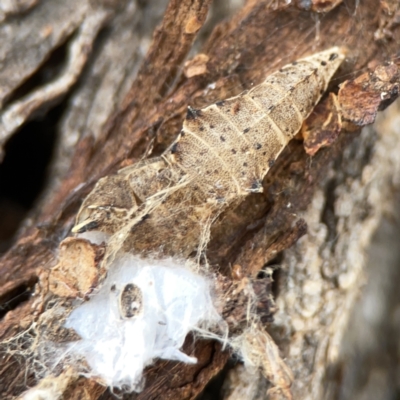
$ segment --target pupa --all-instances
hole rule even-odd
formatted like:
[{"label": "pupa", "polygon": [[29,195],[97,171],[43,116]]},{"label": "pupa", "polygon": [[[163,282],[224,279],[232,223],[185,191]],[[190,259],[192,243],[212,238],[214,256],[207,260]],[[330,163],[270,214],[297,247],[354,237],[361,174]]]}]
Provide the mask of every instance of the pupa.
[{"label": "pupa", "polygon": [[326,90],[331,79],[345,57],[345,50],[340,47],[333,47],[287,65],[270,75],[260,84],[234,97],[221,101],[199,110],[189,107],[180,133],[171,146],[159,157],[143,161],[120,170],[117,174],[100,179],[92,191],[85,199],[78,214],[73,232],[90,236],[90,232],[101,232],[109,238],[108,247],[115,252],[120,250],[134,254],[187,257],[194,252],[199,253],[205,249],[209,240],[211,225],[225,209],[240,201],[251,193],[262,192],[262,180],[286,145],[300,130],[303,122],[310,114]]}]

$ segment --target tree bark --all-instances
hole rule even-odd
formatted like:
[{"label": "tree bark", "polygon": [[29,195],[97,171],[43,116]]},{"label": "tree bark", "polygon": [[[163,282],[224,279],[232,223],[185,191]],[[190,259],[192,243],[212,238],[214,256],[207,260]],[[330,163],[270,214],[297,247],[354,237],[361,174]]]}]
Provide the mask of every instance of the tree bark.
[{"label": "tree bark", "polygon": [[[81,202],[99,178],[150,154],[158,155],[169,145],[179,131],[188,105],[199,108],[236,94],[261,82],[269,73],[302,56],[336,45],[348,47],[348,59],[331,84],[334,91],[342,82],[339,99],[345,124],[338,138],[312,157],[306,155],[301,141],[291,141],[264,180],[264,194],[254,194],[235,209],[228,212],[214,228],[207,255],[210,263],[228,276],[232,265],[241,265],[244,274],[255,276],[266,264],[277,262],[275,294],[279,310],[269,329],[294,373],[293,396],[297,399],[337,398],[341,386],[339,349],[351,310],[363,282],[364,255],[393,186],[399,187],[398,133],[394,130],[379,134],[369,128],[358,134],[362,126],[372,123],[378,110],[382,110],[397,97],[400,78],[395,56],[400,35],[397,2],[381,2],[378,7],[375,0],[337,2],[301,1],[288,5],[270,1],[249,1],[230,18],[203,32],[200,53],[206,55],[206,67],[193,73],[193,62],[183,66],[211,6],[208,0],[170,0],[160,25],[155,30],[150,47],[139,68],[140,51],[159,15],[159,1],[144,6],[132,1],[76,2],[27,2],[23,11],[4,12],[3,35],[5,67],[0,76],[2,109],[0,131],[0,146],[24,123],[65,96],[69,96],[60,125],[58,143],[49,180],[42,197],[19,232],[14,245],[0,260],[0,300],[5,303],[22,290],[40,285],[40,272],[55,266],[59,242],[68,236]],[[230,354],[213,341],[191,342],[189,337],[185,346],[195,346],[196,366],[160,361],[146,370],[146,386],[141,393],[128,396],[133,399],[187,399],[196,397],[213,377],[224,368]],[[28,387],[37,384],[32,374],[25,375],[24,359],[6,348],[0,369],[2,398],[14,398]],[[6,314],[1,323],[0,338],[4,343],[29,327],[39,316],[31,311],[36,299],[32,296]],[[36,87],[23,84],[43,66],[50,53],[64,42],[69,53],[58,76]],[[95,382],[80,378],[66,383],[63,398],[112,399],[112,394]],[[229,374],[223,397],[234,399],[241,386],[240,371]],[[261,379],[253,376],[252,399],[267,385]]]}]

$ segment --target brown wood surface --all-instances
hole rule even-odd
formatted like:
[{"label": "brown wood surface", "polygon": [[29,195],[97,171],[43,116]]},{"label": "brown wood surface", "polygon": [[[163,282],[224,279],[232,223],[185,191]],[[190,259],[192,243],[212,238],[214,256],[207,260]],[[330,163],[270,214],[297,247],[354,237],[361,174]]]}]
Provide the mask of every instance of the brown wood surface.
[{"label": "brown wood surface", "polygon": [[[336,45],[347,46],[348,58],[332,83],[333,89],[346,80],[341,99],[344,108],[352,110],[345,115],[352,123],[345,126],[338,138],[330,147],[320,150],[312,159],[306,154],[300,141],[291,141],[264,181],[264,194],[253,195],[243,204],[227,213],[214,228],[208,254],[211,264],[227,274],[231,265],[240,264],[245,274],[255,274],[282,251],[292,246],[306,231],[306,223],[298,215],[308,207],[317,190],[327,190],[323,183],[330,168],[341,171],[341,163],[336,163],[357,137],[359,131],[354,127],[372,123],[376,112],[386,107],[397,95],[400,81],[396,63],[386,70],[386,62],[396,62],[400,33],[395,19],[399,12],[396,2],[357,1],[346,0],[324,15],[295,5],[286,6],[272,1],[249,1],[232,17],[215,26],[199,51],[208,57],[205,73],[187,78],[183,73],[183,64],[206,17],[210,4],[209,0],[171,0],[165,12],[162,23],[155,30],[150,48],[120,104],[107,109],[107,121],[96,132],[87,127],[65,158],[69,168],[53,178],[46,194],[31,214],[31,218],[20,231],[14,245],[0,260],[0,300],[5,304],[20,287],[32,288],[39,278],[40,270],[55,266],[59,242],[68,236],[75,216],[84,197],[92,188],[97,179],[141,158],[150,148],[153,155],[160,154],[178,133],[188,105],[198,108],[230,96],[261,82],[268,73],[297,58]],[[224,366],[229,356],[218,343],[203,340],[192,344],[189,339],[186,346],[194,346],[199,362],[195,365],[160,361],[146,371],[146,386],[143,392],[125,397],[141,399],[187,399],[196,397],[205,386]],[[22,360],[8,354],[0,360],[0,390],[5,398],[11,398],[35,382],[31,375],[26,376]],[[33,297],[5,315],[0,324],[0,337],[3,341],[27,328],[37,317],[32,311]],[[69,387],[68,398],[112,399],[108,391],[104,393],[100,386],[82,378]],[[100,5],[109,13],[107,22],[111,27],[125,5],[110,1]],[[39,14],[36,18],[52,23],[55,16]],[[363,102],[366,92],[376,102]],[[280,341],[291,341],[282,332]],[[119,62],[109,54],[111,65]],[[35,7],[50,7],[45,1]],[[82,86],[89,75],[82,75]],[[356,118],[367,113],[369,118]],[[21,72],[20,83],[26,79]],[[69,31],[76,29],[70,22]],[[15,18],[27,19],[25,14]],[[317,10],[318,2],[311,2]],[[300,390],[297,399],[303,398]],[[86,394],[82,397],[82,386]]]}]

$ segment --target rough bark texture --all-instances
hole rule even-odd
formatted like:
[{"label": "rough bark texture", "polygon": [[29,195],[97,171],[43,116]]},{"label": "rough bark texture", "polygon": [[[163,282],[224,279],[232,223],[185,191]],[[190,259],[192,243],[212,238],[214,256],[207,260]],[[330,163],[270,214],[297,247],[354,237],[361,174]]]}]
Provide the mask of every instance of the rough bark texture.
[{"label": "rough bark texture", "polygon": [[[142,63],[138,64],[152,28],[162,13],[160,1],[145,5],[131,1],[71,2],[44,1],[22,2],[20,10],[2,7],[1,46],[2,56],[0,146],[28,120],[49,107],[64,96],[69,96],[59,128],[58,142],[48,184],[42,197],[19,232],[14,244],[0,261],[0,299],[6,310],[8,301],[37,282],[41,270],[55,266],[59,242],[68,235],[82,200],[99,178],[152,152],[156,155],[163,151],[178,133],[188,105],[198,108],[230,96],[261,82],[268,73],[301,56],[335,45],[346,45],[349,50],[348,59],[331,86],[348,80],[339,93],[339,102],[351,123],[345,126],[336,141],[310,158],[299,141],[291,142],[265,179],[264,194],[253,195],[236,209],[226,213],[214,230],[208,253],[209,263],[229,275],[231,265],[239,264],[244,274],[255,275],[267,262],[280,261],[281,267],[276,274],[276,296],[279,310],[270,329],[294,373],[293,396],[297,399],[339,398],[343,377],[339,349],[351,310],[363,281],[364,254],[381,216],[385,199],[399,182],[398,133],[394,130],[380,134],[368,129],[360,135],[355,127],[372,123],[378,110],[384,108],[397,96],[400,80],[395,58],[400,38],[398,2],[354,1],[334,2],[300,1],[290,6],[270,1],[249,1],[229,19],[199,35],[205,40],[200,52],[208,57],[206,68],[182,72],[183,64],[207,15],[210,0],[171,0]],[[126,397],[134,399],[193,399],[224,366],[230,355],[212,341],[192,342],[189,337],[185,346],[194,346],[198,364],[190,365],[161,361],[148,368],[144,392]],[[35,382],[34,377],[25,373],[24,360],[7,353],[0,360],[0,390],[5,398],[13,398]],[[6,313],[1,322],[0,339],[4,341],[29,327],[40,311],[33,309],[35,297],[31,297]],[[93,381],[70,378],[63,399],[112,399],[112,394]],[[53,50],[64,43],[68,56],[47,74],[42,69]],[[224,398],[242,398],[234,391],[240,389],[240,371],[234,371],[225,385]],[[265,397],[265,381],[254,376],[252,391],[246,398]],[[297,242],[307,229],[309,234]],[[316,13],[331,8],[327,14]]]}]

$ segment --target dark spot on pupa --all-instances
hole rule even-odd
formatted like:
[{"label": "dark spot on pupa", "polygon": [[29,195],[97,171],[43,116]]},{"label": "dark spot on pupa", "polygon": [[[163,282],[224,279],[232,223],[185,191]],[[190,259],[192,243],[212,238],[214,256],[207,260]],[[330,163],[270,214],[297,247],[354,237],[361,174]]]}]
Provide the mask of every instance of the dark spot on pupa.
[{"label": "dark spot on pupa", "polygon": [[293,92],[295,89],[295,87],[291,86],[289,89],[290,92]]},{"label": "dark spot on pupa", "polygon": [[224,142],[225,142],[226,138],[225,140],[225,137],[221,135],[220,138],[221,141]]},{"label": "dark spot on pupa", "polygon": [[263,146],[259,143],[256,143],[255,145],[255,149],[258,150]]},{"label": "dark spot on pupa", "polygon": [[179,144],[180,143],[176,142],[171,146],[171,154],[175,154],[178,150],[178,146]]},{"label": "dark spot on pupa", "polygon": [[289,128],[285,128],[285,131],[288,132],[289,130]]},{"label": "dark spot on pupa", "polygon": [[113,284],[110,289],[113,293],[116,289],[116,286],[117,285]]},{"label": "dark spot on pupa", "polygon": [[257,180],[256,181],[255,180],[251,186],[251,189],[254,190],[259,190],[261,187],[261,182]]},{"label": "dark spot on pupa", "polygon": [[322,66],[326,66],[328,64],[324,61],[320,61],[322,62],[320,63]]},{"label": "dark spot on pupa", "polygon": [[331,61],[335,60],[338,56],[338,54],[336,53],[332,53],[329,58],[329,61]]},{"label": "dark spot on pupa", "polygon": [[321,96],[324,92],[324,90],[322,88],[320,91]]},{"label": "dark spot on pupa", "polygon": [[77,230],[77,233],[84,233],[84,232],[92,230],[98,227],[99,225],[98,221],[92,221],[88,223],[80,228],[78,232]]},{"label": "dark spot on pupa", "polygon": [[187,110],[186,119],[189,120],[193,120],[197,118],[197,117],[201,115],[201,111],[199,110],[194,109],[189,106]]},{"label": "dark spot on pupa", "polygon": [[243,165],[245,167],[249,166],[248,165],[247,162],[244,162]]},{"label": "dark spot on pupa", "polygon": [[200,127],[199,129],[200,131],[204,131],[204,127]]},{"label": "dark spot on pupa", "polygon": [[249,132],[250,128],[245,128],[243,131],[243,133],[245,133]]},{"label": "dark spot on pupa", "polygon": [[225,101],[221,100],[223,101],[219,101],[215,103],[218,107],[220,107],[224,105],[225,103]]},{"label": "dark spot on pupa", "polygon": [[298,63],[299,62],[295,61],[293,62],[292,63],[293,67],[294,66],[298,64]]},{"label": "dark spot on pupa", "polygon": [[268,107],[268,110],[271,111],[273,110],[275,106],[273,105],[272,105]]},{"label": "dark spot on pupa", "polygon": [[235,149],[231,149],[232,154],[236,154],[237,152]]},{"label": "dark spot on pupa", "polygon": [[182,130],[180,133],[181,137],[184,137],[185,136],[185,132]]},{"label": "dark spot on pupa", "polygon": [[266,154],[266,152],[263,152],[262,155],[265,156]]},{"label": "dark spot on pupa", "polygon": [[150,214],[146,214],[144,215],[143,215],[139,221],[130,228],[130,231],[133,232],[134,232],[137,227],[138,226],[145,222],[146,220],[150,218]]},{"label": "dark spot on pupa", "polygon": [[281,68],[280,67],[279,72],[283,72],[283,68]]},{"label": "dark spot on pupa", "polygon": [[213,129],[214,127],[214,125],[210,124],[210,128]]},{"label": "dark spot on pupa", "polygon": [[270,159],[269,161],[268,159],[268,164],[270,168],[275,164],[275,160],[274,159]]},{"label": "dark spot on pupa", "polygon": [[141,222],[142,222],[150,218],[150,214],[146,214],[141,217]]}]

